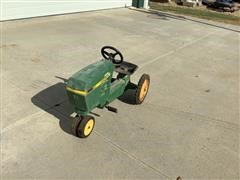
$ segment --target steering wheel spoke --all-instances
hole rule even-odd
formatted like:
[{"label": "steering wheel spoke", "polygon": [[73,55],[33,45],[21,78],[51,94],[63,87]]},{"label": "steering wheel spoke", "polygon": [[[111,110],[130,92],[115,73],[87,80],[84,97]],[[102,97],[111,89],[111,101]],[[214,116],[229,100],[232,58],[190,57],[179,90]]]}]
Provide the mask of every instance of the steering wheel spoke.
[{"label": "steering wheel spoke", "polygon": [[107,56],[109,56],[109,53],[105,51],[103,53]]}]

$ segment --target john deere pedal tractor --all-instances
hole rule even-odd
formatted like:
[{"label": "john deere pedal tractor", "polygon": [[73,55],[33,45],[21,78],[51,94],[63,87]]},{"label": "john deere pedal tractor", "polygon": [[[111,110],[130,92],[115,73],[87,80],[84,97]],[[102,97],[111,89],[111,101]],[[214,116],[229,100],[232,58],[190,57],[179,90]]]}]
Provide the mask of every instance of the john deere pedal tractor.
[{"label": "john deere pedal tractor", "polygon": [[136,70],[138,66],[129,62],[123,61],[123,57],[120,51],[113,47],[109,46],[106,46],[101,49],[101,53],[104,59],[89,65],[76,73],[67,80],[66,84],[66,88],[67,92],[70,102],[74,107],[77,114],[73,121],[72,130],[74,134],[79,137],[84,138],[88,137],[91,133],[93,129],[95,122],[94,117],[88,114],[96,107],[101,108],[106,108],[111,111],[117,112],[117,109],[109,106],[111,102],[123,94],[126,90],[135,88],[134,101],[135,104],[141,104],[144,100],[147,94],[149,88],[150,78],[148,74],[143,74],[140,79],[137,86],[133,86],[130,81],[130,77]]}]

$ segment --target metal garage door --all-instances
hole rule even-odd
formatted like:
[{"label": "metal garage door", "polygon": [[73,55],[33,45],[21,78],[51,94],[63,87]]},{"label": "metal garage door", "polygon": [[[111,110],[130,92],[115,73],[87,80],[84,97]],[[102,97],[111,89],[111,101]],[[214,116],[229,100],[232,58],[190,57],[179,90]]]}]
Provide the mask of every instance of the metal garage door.
[{"label": "metal garage door", "polygon": [[1,20],[6,20],[32,17],[50,15],[68,13],[84,11],[103,9],[120,7],[131,6],[132,2],[132,0],[0,0],[1,1],[1,7],[2,15]]}]

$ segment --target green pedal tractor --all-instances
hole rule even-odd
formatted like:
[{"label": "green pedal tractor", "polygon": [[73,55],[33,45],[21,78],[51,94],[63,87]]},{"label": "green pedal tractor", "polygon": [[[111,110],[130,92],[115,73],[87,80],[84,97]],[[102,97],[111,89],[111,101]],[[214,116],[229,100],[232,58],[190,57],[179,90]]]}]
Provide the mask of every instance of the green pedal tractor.
[{"label": "green pedal tractor", "polygon": [[[109,46],[106,46],[101,49],[101,53],[104,59],[89,65],[76,73],[67,80],[66,84],[66,88],[67,92],[70,102],[74,107],[75,111],[77,115],[74,119],[72,126],[72,130],[74,134],[79,137],[84,138],[88,137],[91,133],[93,129],[95,122],[94,118],[88,114],[96,107],[101,108],[106,108],[110,111],[117,112],[117,109],[109,106],[111,102],[122,95],[126,90],[135,88],[134,101],[135,104],[141,104],[144,100],[147,94],[149,87],[150,82],[150,78],[148,74],[143,74],[140,79],[137,86],[133,86],[133,85],[130,81],[130,77],[136,70],[138,66],[134,64],[127,62],[123,61],[123,57],[120,51],[113,47]],[[114,79],[113,74],[117,76]]]}]

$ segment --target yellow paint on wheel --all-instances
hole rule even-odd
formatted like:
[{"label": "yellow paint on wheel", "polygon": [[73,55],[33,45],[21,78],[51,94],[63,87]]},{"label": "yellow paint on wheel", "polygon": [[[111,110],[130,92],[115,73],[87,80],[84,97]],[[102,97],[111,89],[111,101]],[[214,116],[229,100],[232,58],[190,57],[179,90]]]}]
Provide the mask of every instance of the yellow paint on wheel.
[{"label": "yellow paint on wheel", "polygon": [[86,124],[84,128],[84,135],[87,136],[90,134],[93,128],[94,124],[94,120],[92,119],[90,119]]},{"label": "yellow paint on wheel", "polygon": [[145,80],[141,88],[140,93],[140,101],[143,101],[145,96],[146,96],[149,86],[149,81],[147,80]]}]

